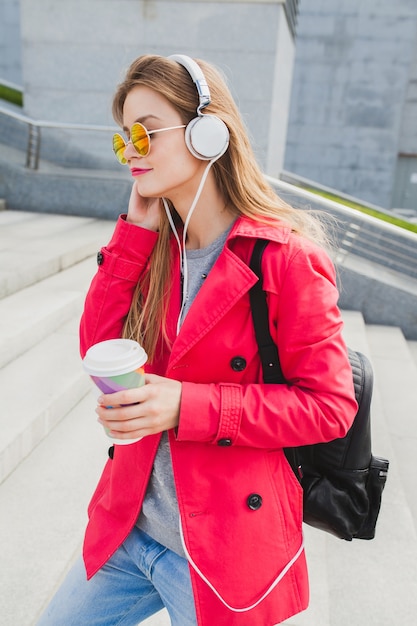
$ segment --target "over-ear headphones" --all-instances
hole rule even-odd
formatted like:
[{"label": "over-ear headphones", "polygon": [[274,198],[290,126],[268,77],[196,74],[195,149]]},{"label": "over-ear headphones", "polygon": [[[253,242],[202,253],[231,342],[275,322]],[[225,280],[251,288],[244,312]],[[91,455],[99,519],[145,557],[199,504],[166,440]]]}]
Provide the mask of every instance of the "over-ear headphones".
[{"label": "over-ear headphones", "polygon": [[199,104],[197,108],[197,117],[193,118],[188,124],[185,131],[185,138],[186,144],[191,153],[197,158],[203,160],[217,159],[225,153],[229,144],[229,131],[225,123],[217,116],[202,113],[202,109],[209,105],[211,100],[210,91],[203,73],[198,64],[192,59],[185,55],[172,55],[167,57],[177,62],[187,70],[196,86],[199,98]]}]

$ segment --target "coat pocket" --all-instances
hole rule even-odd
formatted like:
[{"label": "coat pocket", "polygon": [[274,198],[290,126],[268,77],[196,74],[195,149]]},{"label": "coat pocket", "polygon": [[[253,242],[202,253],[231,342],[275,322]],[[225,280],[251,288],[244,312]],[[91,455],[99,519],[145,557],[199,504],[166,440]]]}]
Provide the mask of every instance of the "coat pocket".
[{"label": "coat pocket", "polygon": [[301,533],[303,518],[303,490],[292,469],[282,449],[275,451],[271,451],[267,456],[270,478],[281,511],[282,519],[282,525],[289,536]]}]

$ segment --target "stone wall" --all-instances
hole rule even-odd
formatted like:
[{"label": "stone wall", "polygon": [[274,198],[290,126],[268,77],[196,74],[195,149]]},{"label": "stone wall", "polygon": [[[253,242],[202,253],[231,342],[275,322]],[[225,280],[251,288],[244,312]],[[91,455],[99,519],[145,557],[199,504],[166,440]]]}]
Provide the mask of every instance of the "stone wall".
[{"label": "stone wall", "polygon": [[[296,45],[296,56],[285,162],[285,169],[385,208],[390,207],[400,140],[400,130],[410,81],[412,77],[411,69],[417,38],[417,2],[413,0],[307,0],[301,2]],[[417,102],[415,98],[405,113],[414,117],[414,151],[417,152],[416,135]],[[407,128],[402,135],[411,138]]]},{"label": "stone wall", "polygon": [[20,30],[19,0],[1,0],[0,5],[0,79],[19,85],[22,83],[21,61]]},{"label": "stone wall", "polygon": [[229,2],[153,0],[20,0],[22,29],[22,59],[26,114],[37,119],[88,124],[113,124],[110,110],[112,93],[132,60],[143,53],[171,54],[182,53],[207,59],[220,67],[225,74],[251,133],[258,158],[264,168],[281,168],[283,160],[295,43],[289,34],[282,0]]}]

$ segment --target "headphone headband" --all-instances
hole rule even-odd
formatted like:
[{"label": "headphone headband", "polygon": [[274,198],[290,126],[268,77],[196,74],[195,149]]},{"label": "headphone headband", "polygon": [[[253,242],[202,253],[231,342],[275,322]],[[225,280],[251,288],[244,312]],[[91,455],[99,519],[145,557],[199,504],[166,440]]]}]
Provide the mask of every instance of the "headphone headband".
[{"label": "headphone headband", "polygon": [[229,132],[227,126],[219,117],[202,113],[202,109],[208,106],[211,101],[210,91],[205,77],[202,70],[196,62],[191,58],[185,55],[171,55],[168,58],[180,64],[185,68],[195,84],[198,94],[199,100],[199,104],[196,111],[198,115],[188,123],[185,132],[185,142],[192,155],[199,159],[206,160],[219,159],[226,151],[229,144]]},{"label": "headphone headband", "polygon": [[197,113],[210,104],[211,100],[210,91],[204,75],[198,64],[191,58],[185,55],[172,55],[167,58],[169,58],[183,66],[187,70],[196,86],[200,103],[197,109]]}]

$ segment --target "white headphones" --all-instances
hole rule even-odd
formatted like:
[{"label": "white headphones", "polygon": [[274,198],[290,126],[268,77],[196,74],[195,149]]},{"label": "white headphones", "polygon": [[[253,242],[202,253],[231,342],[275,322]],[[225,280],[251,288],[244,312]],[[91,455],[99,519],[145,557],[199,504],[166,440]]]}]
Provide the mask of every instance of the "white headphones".
[{"label": "white headphones", "polygon": [[199,97],[199,104],[197,108],[197,116],[188,123],[185,132],[185,140],[188,148],[192,155],[199,159],[204,160],[219,159],[226,151],[229,144],[229,131],[226,125],[221,119],[216,116],[202,113],[201,110],[210,104],[211,98],[209,88],[203,72],[197,63],[192,59],[185,55],[172,55],[167,57],[177,62],[187,70],[196,86]]}]

